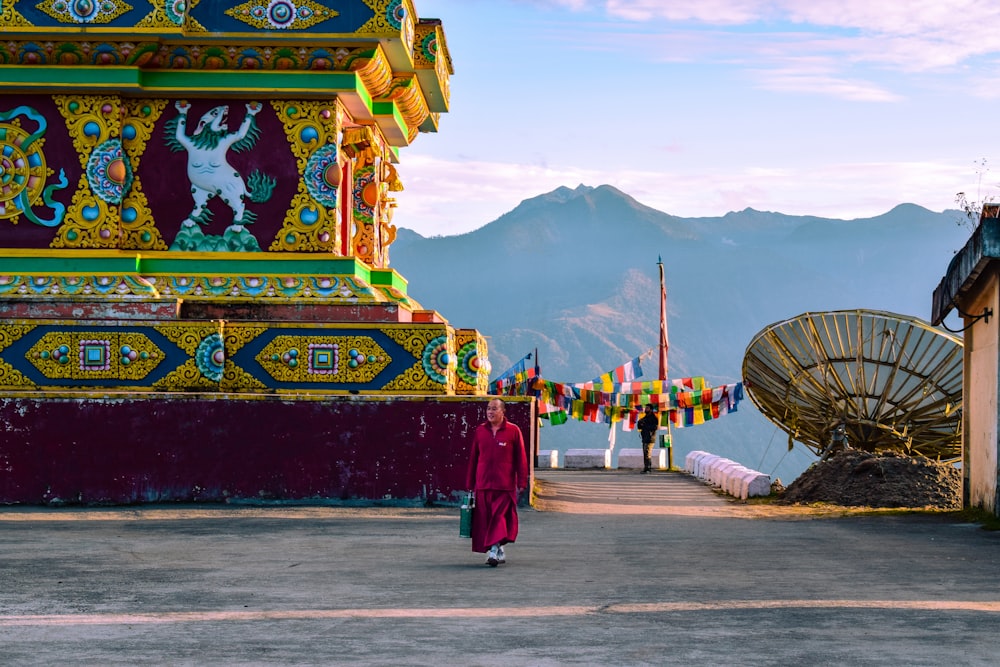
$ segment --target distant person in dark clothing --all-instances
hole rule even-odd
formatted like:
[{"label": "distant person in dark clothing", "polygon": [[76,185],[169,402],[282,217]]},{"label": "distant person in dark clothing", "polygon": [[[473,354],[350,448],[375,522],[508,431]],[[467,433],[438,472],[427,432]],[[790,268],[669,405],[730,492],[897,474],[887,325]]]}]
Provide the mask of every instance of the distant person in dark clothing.
[{"label": "distant person in dark clothing", "polygon": [[473,552],[487,553],[486,565],[495,567],[506,562],[504,545],[515,541],[518,533],[518,521],[517,510],[518,490],[528,488],[528,466],[523,437],[519,427],[505,420],[505,402],[495,398],[489,402],[486,413],[487,421],[480,424],[474,432],[467,477],[468,486],[475,494],[471,534]]},{"label": "distant person in dark clothing", "polygon": [[638,420],[637,425],[641,438],[643,450],[644,467],[642,473],[649,473],[652,469],[651,453],[655,437],[656,432],[659,427],[659,419],[654,405],[646,405],[644,416]]}]

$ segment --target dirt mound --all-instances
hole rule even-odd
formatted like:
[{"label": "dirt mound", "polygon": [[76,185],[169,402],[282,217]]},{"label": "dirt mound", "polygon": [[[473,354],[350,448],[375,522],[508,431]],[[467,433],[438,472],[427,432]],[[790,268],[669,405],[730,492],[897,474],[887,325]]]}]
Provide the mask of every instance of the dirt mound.
[{"label": "dirt mound", "polygon": [[961,507],[962,487],[961,471],[950,464],[945,464],[923,457],[910,457],[889,452],[878,454],[856,450],[847,450],[814,464],[789,485],[781,496],[781,503],[802,503],[823,502],[847,506],[861,506],[882,508],[903,507],[946,509],[957,509]]}]

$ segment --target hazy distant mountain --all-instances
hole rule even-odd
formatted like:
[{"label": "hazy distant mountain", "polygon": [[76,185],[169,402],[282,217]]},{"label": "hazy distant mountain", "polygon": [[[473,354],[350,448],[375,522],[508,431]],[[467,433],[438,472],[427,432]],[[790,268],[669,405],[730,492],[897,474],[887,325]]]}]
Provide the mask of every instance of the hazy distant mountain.
[{"label": "hazy distant mountain", "polygon": [[[746,210],[714,218],[681,218],[647,207],[612,186],[563,188],[524,201],[513,210],[474,232],[455,236],[426,238],[402,228],[391,250],[392,264],[409,282],[409,293],[424,306],[438,311],[455,326],[476,328],[489,338],[494,375],[537,347],[544,378],[567,382],[586,381],[656,346],[659,314],[657,257],[663,257],[667,285],[670,377],[703,375],[714,385],[740,380],[743,353],[754,335],[768,325],[809,311],[867,308],[929,319],[932,291],[969,235],[955,211],[936,213],[907,203],[874,218],[847,221]],[[787,455],[787,438],[745,400],[739,412],[703,426],[675,431],[675,463],[680,465],[687,450],[704,449],[791,481],[814,459],[800,444]],[[542,448],[606,447],[607,427],[573,423],[542,429]],[[619,432],[617,447],[638,447],[638,435]],[[644,367],[647,378],[656,378],[656,361],[651,358]]]}]

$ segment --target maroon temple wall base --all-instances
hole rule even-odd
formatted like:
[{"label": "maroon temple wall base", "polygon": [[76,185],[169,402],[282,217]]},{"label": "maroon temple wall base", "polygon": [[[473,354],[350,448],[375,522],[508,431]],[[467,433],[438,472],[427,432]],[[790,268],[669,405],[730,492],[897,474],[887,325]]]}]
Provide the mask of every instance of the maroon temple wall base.
[{"label": "maroon temple wall base", "polygon": [[[273,396],[255,400],[221,399],[195,395],[161,400],[138,396],[101,399],[6,398],[0,401],[0,415],[5,431],[0,447],[0,504],[105,504],[297,500],[393,500],[455,502],[464,486],[471,430],[484,419],[486,397],[469,398],[413,397],[384,399],[354,398],[312,400]],[[534,459],[533,410],[531,402],[510,400],[507,409],[508,418],[522,426]]]}]

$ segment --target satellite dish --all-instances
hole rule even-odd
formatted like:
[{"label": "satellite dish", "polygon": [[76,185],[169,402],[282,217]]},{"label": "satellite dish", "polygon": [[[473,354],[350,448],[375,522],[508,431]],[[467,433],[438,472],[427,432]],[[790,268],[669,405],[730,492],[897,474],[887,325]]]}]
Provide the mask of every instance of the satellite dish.
[{"label": "satellite dish", "polygon": [[961,456],[961,423],[963,380],[963,341],[916,318],[879,311],[854,310],[808,313],[770,325],[754,336],[746,351],[742,370],[746,392],[761,412],[789,434],[789,443],[795,439],[822,456],[844,445],[867,451],[891,451],[946,460]]}]

